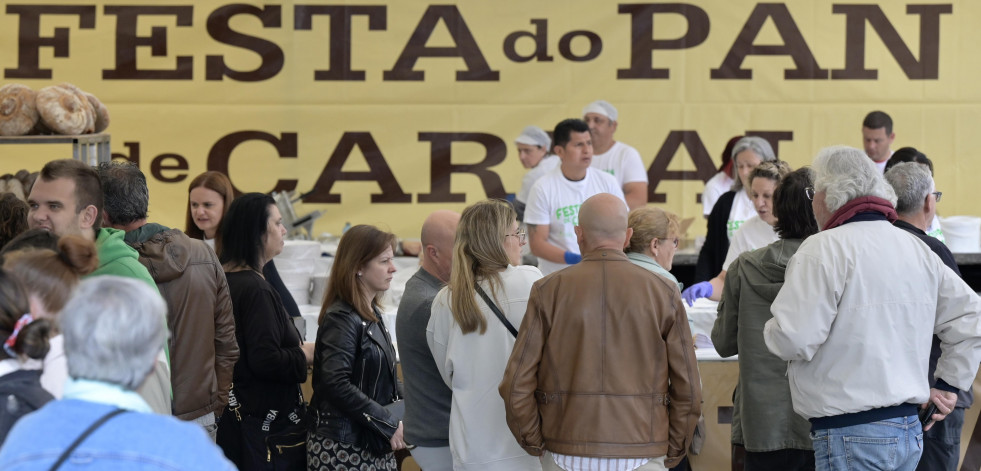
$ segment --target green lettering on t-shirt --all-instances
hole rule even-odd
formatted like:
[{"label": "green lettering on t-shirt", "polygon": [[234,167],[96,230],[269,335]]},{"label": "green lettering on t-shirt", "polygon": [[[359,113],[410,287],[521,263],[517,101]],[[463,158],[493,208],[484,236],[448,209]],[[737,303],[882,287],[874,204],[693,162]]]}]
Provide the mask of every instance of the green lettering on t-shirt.
[{"label": "green lettering on t-shirt", "polygon": [[578,214],[581,204],[575,204],[558,208],[555,215],[556,219],[565,224],[578,225]]},{"label": "green lettering on t-shirt", "polygon": [[745,221],[739,221],[733,220],[727,222],[727,233],[730,240],[734,234]]},{"label": "green lettering on t-shirt", "polygon": [[611,168],[612,169],[605,169],[603,170],[611,175],[615,176],[615,170]]}]

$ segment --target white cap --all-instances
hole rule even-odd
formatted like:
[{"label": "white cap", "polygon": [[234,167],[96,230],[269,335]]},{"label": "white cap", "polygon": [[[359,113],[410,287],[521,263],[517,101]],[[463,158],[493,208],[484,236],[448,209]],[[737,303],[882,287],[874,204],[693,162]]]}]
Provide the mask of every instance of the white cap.
[{"label": "white cap", "polygon": [[537,126],[528,126],[523,129],[522,134],[515,139],[515,143],[538,146],[545,149],[549,149],[551,140],[546,132]]},{"label": "white cap", "polygon": [[602,115],[613,121],[617,121],[618,115],[617,109],[613,105],[606,101],[602,100],[598,100],[592,103],[591,103],[584,108],[582,112],[584,116],[588,113],[594,113]]}]

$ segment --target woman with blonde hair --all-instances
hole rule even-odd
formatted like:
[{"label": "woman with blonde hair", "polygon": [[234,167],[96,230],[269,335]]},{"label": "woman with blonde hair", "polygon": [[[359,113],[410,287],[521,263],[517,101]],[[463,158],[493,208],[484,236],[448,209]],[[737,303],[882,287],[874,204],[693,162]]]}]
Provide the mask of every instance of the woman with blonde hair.
[{"label": "woman with blonde hair", "polygon": [[43,361],[44,367],[40,383],[56,398],[60,398],[68,376],[67,363],[64,355],[63,338],[57,328],[57,315],[68,301],[81,278],[93,272],[98,266],[98,257],[95,244],[79,236],[67,235],[58,239],[57,250],[41,249],[28,249],[10,252],[5,255],[3,268],[20,282],[26,290],[30,312],[35,319],[48,319],[54,326],[52,332],[56,334],[50,339],[50,348]]},{"label": "woman with blonde hair", "polygon": [[464,209],[458,226],[449,284],[438,293],[432,305],[432,313],[427,329],[427,340],[443,380],[453,391],[449,427],[449,442],[455,470],[541,470],[539,458],[528,455],[513,438],[506,423],[504,402],[497,390],[515,342],[518,327],[522,322],[533,283],[543,276],[536,267],[521,266],[521,248],[526,242],[526,234],[519,231],[515,210],[503,200],[484,200]]},{"label": "woman with blonde hair", "polygon": [[651,207],[643,207],[630,211],[628,219],[628,225],[633,231],[629,244],[625,251],[629,260],[635,264],[667,278],[677,284],[680,290],[683,286],[670,271],[672,267],[673,259],[679,245],[680,231],[680,224],[677,215],[659,208]]},{"label": "woman with blonde hair", "polygon": [[394,470],[398,468],[392,451],[405,448],[401,415],[384,407],[394,405],[402,397],[395,366],[396,354],[380,311],[379,298],[390,286],[395,269],[393,260],[396,243],[395,235],[368,225],[357,225],[346,231],[340,240],[329,277],[320,317],[314,353],[313,392],[311,405],[317,423],[307,437],[307,470]]}]

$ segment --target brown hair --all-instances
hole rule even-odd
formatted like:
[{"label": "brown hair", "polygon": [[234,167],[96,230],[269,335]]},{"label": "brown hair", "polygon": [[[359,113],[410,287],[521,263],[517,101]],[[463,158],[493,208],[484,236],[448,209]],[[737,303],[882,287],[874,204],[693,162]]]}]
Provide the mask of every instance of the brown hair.
[{"label": "brown hair", "polygon": [[[223,173],[216,171],[206,171],[193,179],[190,183],[188,189],[188,197],[192,189],[202,187],[214,191],[222,197],[224,203],[222,213],[223,216],[227,213],[235,196],[233,187],[228,177]],[[203,231],[197,227],[193,219],[190,202],[188,198],[186,215],[185,234],[192,238],[199,239],[204,239],[205,235]],[[224,216],[216,227],[215,238],[215,246],[216,252],[220,253],[220,248],[221,230]]]},{"label": "brown hair", "polygon": [[42,301],[46,310],[52,314],[59,312],[64,306],[81,277],[92,273],[98,266],[98,257],[95,244],[79,236],[67,235],[59,238],[57,251],[42,249],[16,251],[6,254],[3,268],[19,279],[27,289],[28,294],[35,294]]},{"label": "brown hair", "polygon": [[15,237],[24,232],[28,229],[27,217],[29,208],[26,203],[10,192],[0,195],[0,247],[2,247]]},{"label": "brown hair", "polygon": [[47,182],[62,178],[73,180],[75,184],[76,214],[80,213],[83,209],[91,205],[98,210],[92,226],[93,231],[97,232],[101,228],[104,199],[101,181],[96,170],[82,162],[70,159],[62,159],[48,162],[41,170],[39,178]]},{"label": "brown hair", "polygon": [[475,284],[485,278],[490,283],[491,291],[490,295],[496,299],[496,288],[500,283],[500,273],[509,266],[510,260],[503,244],[505,236],[516,219],[516,212],[510,204],[502,200],[492,199],[479,202],[468,207],[462,212],[455,239],[449,285],[451,313],[464,334],[476,331],[482,334],[486,331],[487,322],[476,300]]},{"label": "brown hair", "polygon": [[641,207],[630,212],[628,218],[628,227],[633,228],[633,234],[630,239],[626,252],[646,253],[652,240],[656,238],[661,239],[667,238],[673,233],[680,236],[680,223],[677,215],[657,207]]},{"label": "brown hair", "polygon": [[[0,270],[0,342],[5,342],[13,333],[16,324],[23,315],[29,313],[29,303],[27,295],[21,283],[13,276],[7,272]],[[23,354],[33,359],[43,359],[49,349],[49,339],[51,324],[46,320],[36,318],[21,329],[13,346],[13,351],[18,354]],[[10,358],[6,351],[0,348],[0,358]]]},{"label": "brown hair", "polygon": [[364,265],[390,247],[394,252],[397,240],[394,234],[382,231],[371,225],[357,225],[348,229],[340,239],[328,280],[325,295],[318,322],[319,325],[323,325],[326,313],[333,301],[341,300],[351,304],[365,321],[377,322],[373,307],[379,306],[377,296],[369,303],[365,300],[365,289],[357,275]]}]

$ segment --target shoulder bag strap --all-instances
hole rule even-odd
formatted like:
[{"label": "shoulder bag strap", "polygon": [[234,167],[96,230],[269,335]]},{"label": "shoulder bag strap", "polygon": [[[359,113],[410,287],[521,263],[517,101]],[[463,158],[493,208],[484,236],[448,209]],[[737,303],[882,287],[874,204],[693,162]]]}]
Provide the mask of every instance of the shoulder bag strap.
[{"label": "shoulder bag strap", "polygon": [[481,297],[507,329],[514,337],[517,337],[518,331],[508,320],[496,305],[492,301],[479,285],[475,283],[475,290]]},{"label": "shoulder bag strap", "polygon": [[59,457],[49,470],[50,471],[55,471],[66,461],[71,453],[89,436],[96,430],[112,418],[122,413],[127,412],[123,409],[119,409],[117,408],[102,416],[92,424],[79,436],[74,441]]}]

